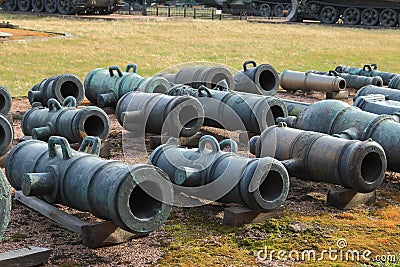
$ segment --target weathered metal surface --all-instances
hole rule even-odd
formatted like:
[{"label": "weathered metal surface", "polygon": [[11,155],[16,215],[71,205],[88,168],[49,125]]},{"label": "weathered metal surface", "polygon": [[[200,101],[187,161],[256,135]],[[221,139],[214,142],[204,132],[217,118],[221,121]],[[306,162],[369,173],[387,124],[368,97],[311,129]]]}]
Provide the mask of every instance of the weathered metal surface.
[{"label": "weathered metal surface", "polygon": [[400,74],[398,74],[396,75],[390,79],[389,84],[388,82],[388,87],[391,88],[396,89],[400,89]]},{"label": "weathered metal surface", "polygon": [[[271,65],[267,64],[262,64],[257,66],[256,61],[247,61],[243,63],[243,69],[235,74],[234,79],[235,87],[235,91],[266,95],[270,96],[275,94],[279,88],[279,74]],[[246,68],[250,64],[254,66],[250,68]]]},{"label": "weathered metal surface", "polygon": [[290,91],[294,91],[298,90],[307,91],[333,92],[344,90],[346,87],[346,82],[342,77],[327,76],[315,74],[311,72],[300,72],[296,71],[284,70],[280,75],[280,86],[284,89]]},{"label": "weathered metal surface", "polygon": [[285,105],[288,111],[288,115],[291,116],[297,116],[311,104],[309,103],[301,102],[284,99],[281,99]]},{"label": "weathered metal surface", "polygon": [[47,104],[47,102],[50,98],[54,98],[61,103],[69,96],[73,96],[75,98],[78,105],[83,101],[85,94],[82,82],[75,75],[69,74],[60,74],[62,75],[55,76],[45,79],[41,82],[32,87],[28,93],[28,98],[31,104],[35,102],[40,102],[44,108]]},{"label": "weathered metal surface", "polygon": [[288,113],[286,107],[282,101],[275,97],[228,91],[211,90],[201,85],[197,90],[186,86],[177,85],[169,90],[166,94],[175,96],[182,95],[190,95],[198,99],[203,107],[205,116],[204,125],[232,130],[242,130],[260,134],[264,129],[270,125],[274,125],[276,117],[286,117]]},{"label": "weathered metal surface", "polygon": [[284,119],[278,119],[279,122],[283,121],[287,122],[290,127],[311,131],[324,133],[347,139],[366,140],[370,138],[380,144],[385,151],[388,163],[388,170],[395,171],[400,171],[400,156],[398,152],[400,151],[400,136],[396,133],[400,132],[400,125],[394,117],[389,115],[379,115],[363,111],[357,107],[351,106],[341,101],[333,100],[324,100],[312,104],[300,114],[297,118],[291,117]]},{"label": "weathered metal surface", "polygon": [[95,136],[105,140],[109,134],[110,126],[110,122],[106,113],[100,108],[92,106],[88,106],[81,109],[77,109],[76,106],[75,98],[70,96],[65,99],[63,105],[53,98],[48,100],[47,108],[42,107],[39,103],[26,112],[23,117],[21,123],[22,132],[26,135],[31,135],[33,138],[46,141],[51,135],[58,135],[66,138],[69,142],[73,143],[81,141],[85,136]]},{"label": "weathered metal surface", "polygon": [[384,178],[387,164],[386,157],[382,147],[377,143],[370,140],[364,141],[342,139],[319,133],[295,129],[286,127],[286,123],[281,123],[277,126],[272,126],[267,129],[259,136],[252,137],[249,143],[251,153],[258,157],[273,157],[281,161],[288,171],[290,176],[317,182],[326,182],[340,185],[346,188],[351,188],[360,192],[370,192],[376,189],[382,182]]},{"label": "weathered metal surface", "polygon": [[[230,203],[237,203],[259,211],[274,209],[282,205],[287,196],[289,188],[289,177],[287,171],[281,163],[272,158],[253,159],[241,157],[236,154],[237,145],[233,140],[227,139],[218,144],[217,140],[211,136],[203,136],[200,140],[198,149],[189,149],[179,146],[177,139],[171,139],[165,144],[154,150],[150,157],[149,162],[165,171],[169,176],[173,183],[181,186],[194,188],[194,190],[188,190],[188,192],[193,192],[194,196],[215,201]],[[202,187],[204,190],[202,196],[196,195],[196,188],[200,189],[199,195]],[[230,152],[220,151],[227,147],[230,147]],[[211,150],[206,147],[211,145]]]},{"label": "weathered metal surface", "polygon": [[116,108],[116,115],[119,123],[127,130],[133,132],[142,133],[165,134],[169,136],[192,136],[198,132],[203,124],[204,120],[204,111],[202,106],[198,100],[191,96],[171,96],[163,94],[136,92],[131,92],[124,95],[118,102]]},{"label": "weathered metal surface", "polygon": [[14,135],[14,132],[12,124],[9,121],[3,114],[0,114],[0,156],[5,154],[10,148],[12,144]]},{"label": "weathered metal surface", "polygon": [[373,94],[365,96],[361,96],[355,99],[353,105],[365,111],[376,114],[385,114],[392,115],[398,121],[400,121],[400,102],[387,99],[384,95],[380,94]]},{"label": "weathered metal surface", "polygon": [[93,103],[98,105],[100,107],[115,106],[120,98],[125,94],[129,92],[138,90],[151,93],[163,93],[173,86],[167,80],[160,77],[153,77],[151,78],[143,77],[136,73],[137,69],[136,65],[130,63],[126,68],[126,72],[122,72],[120,68],[116,66],[112,66],[107,69],[101,68],[92,70],[85,78],[84,84],[86,97]]},{"label": "weathered metal surface", "polygon": [[6,181],[3,173],[0,169],[0,242],[7,228],[8,224],[10,220],[11,202],[11,196],[9,187]]},{"label": "weathered metal surface", "polygon": [[7,88],[8,87],[2,86],[0,86],[0,113],[4,114],[8,114],[11,109],[12,103],[12,98],[10,93]]},{"label": "weathered metal surface", "polygon": [[387,72],[383,72],[376,69],[378,68],[376,64],[369,64],[371,65],[366,65],[362,68],[349,67],[342,65],[337,66],[335,70],[336,72],[341,73],[349,73],[349,74],[362,76],[373,77],[377,76],[381,77],[383,81],[383,85],[388,85],[390,80],[398,74]]},{"label": "weathered metal surface", "polygon": [[348,88],[352,88],[357,90],[365,86],[370,85],[381,87],[383,86],[383,82],[382,78],[378,76],[372,77],[361,76],[344,73],[339,73],[335,71],[324,72],[320,72],[316,71],[312,70],[314,71],[310,71],[310,72],[321,75],[340,77],[346,80],[346,87]]},{"label": "weathered metal surface", "polygon": [[225,89],[235,90],[235,84],[233,76],[228,69],[222,66],[192,66],[190,67],[185,67],[175,74],[165,73],[160,73],[155,76],[163,77],[172,83],[177,84],[183,84],[188,85],[194,88],[198,88],[203,85],[209,88],[213,88],[221,82],[225,80],[228,88]]},{"label": "weathered metal surface", "polygon": [[357,94],[354,96],[353,101],[356,101],[357,98],[373,94],[379,94],[384,95],[387,100],[400,101],[400,91],[396,89],[378,87],[370,85],[371,86],[366,86],[357,91]]},{"label": "weathered metal surface", "polygon": [[[81,144],[79,151],[72,150],[67,140],[62,137],[52,136],[47,143],[37,140],[31,140],[20,143],[14,147],[7,158],[6,167],[6,175],[11,185],[18,190],[22,189],[25,196],[33,195],[42,198],[50,203],[59,203],[78,210],[90,212],[100,218],[112,220],[114,224],[125,230],[135,233],[146,233],[156,230],[169,216],[173,199],[173,192],[167,176],[164,172],[153,166],[145,164],[128,165],[120,161],[102,160],[98,155],[100,148],[100,139],[95,137],[86,137]],[[90,153],[86,153],[90,147]]]}]

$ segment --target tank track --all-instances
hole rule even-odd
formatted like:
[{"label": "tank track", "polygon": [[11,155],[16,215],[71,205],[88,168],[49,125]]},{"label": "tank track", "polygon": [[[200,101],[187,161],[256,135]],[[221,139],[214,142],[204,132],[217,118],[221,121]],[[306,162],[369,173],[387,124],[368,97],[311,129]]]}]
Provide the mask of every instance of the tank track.
[{"label": "tank track", "polygon": [[5,0],[1,6],[4,11],[9,12],[37,13],[48,14],[52,14],[71,15],[76,14],[99,15],[106,15],[111,14],[123,6],[122,1],[117,0],[113,1],[111,6],[108,4],[103,6],[95,5],[97,6],[92,5],[92,1],[82,0],[75,1],[73,0]]},{"label": "tank track", "polygon": [[371,27],[371,26],[392,27],[398,27],[400,23],[400,0],[397,4],[395,1],[380,1],[368,2],[360,4],[353,4],[350,2],[307,0],[303,0],[298,3],[296,21],[301,21],[305,19],[317,20],[324,24],[332,24],[340,22],[346,25],[356,26],[361,25]]}]

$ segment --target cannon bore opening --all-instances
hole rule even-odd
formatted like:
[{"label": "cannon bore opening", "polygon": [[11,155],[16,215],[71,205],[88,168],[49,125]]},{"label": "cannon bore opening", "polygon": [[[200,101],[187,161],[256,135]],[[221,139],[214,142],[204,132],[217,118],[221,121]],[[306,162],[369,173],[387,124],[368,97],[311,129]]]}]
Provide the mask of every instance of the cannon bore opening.
[{"label": "cannon bore opening", "polygon": [[272,105],[268,111],[266,117],[267,126],[271,126],[276,124],[276,119],[279,117],[285,118],[285,113],[282,107],[278,105]]},{"label": "cannon bore opening", "polygon": [[375,86],[382,87],[383,86],[383,82],[381,80],[377,80],[375,83]]},{"label": "cannon bore opening", "polygon": [[361,174],[363,179],[367,182],[372,183],[379,179],[382,169],[382,162],[380,157],[378,153],[374,152],[370,152],[372,153],[367,154],[364,158],[361,165]]},{"label": "cannon bore opening", "polygon": [[129,202],[129,206],[131,211],[134,216],[140,219],[149,220],[153,218],[162,208],[162,202],[156,199],[156,198],[160,199],[162,197],[162,193],[161,189],[159,185],[153,182],[145,181],[139,185],[134,188],[130,196]]},{"label": "cannon bore opening", "polygon": [[79,94],[79,89],[77,84],[71,81],[67,81],[63,83],[60,88],[60,92],[62,97],[65,98],[69,96],[73,96],[73,97],[77,98]]},{"label": "cannon bore opening", "polygon": [[103,134],[106,127],[101,117],[94,115],[87,117],[84,123],[84,129],[86,134],[90,136],[100,136]]},{"label": "cannon bore opening", "polygon": [[196,126],[198,122],[199,111],[198,113],[196,109],[196,108],[192,106],[187,105],[182,108],[179,113],[179,119],[180,125],[181,125],[185,128],[192,128]]},{"label": "cannon bore opening", "polygon": [[276,80],[275,76],[274,75],[271,71],[262,71],[259,77],[259,81],[258,81],[262,89],[266,91],[270,91],[274,89],[275,88]]},{"label": "cannon bore opening", "polygon": [[340,90],[344,90],[346,87],[346,81],[344,80],[340,80],[339,83],[339,88]]},{"label": "cannon bore opening", "polygon": [[277,199],[282,195],[283,189],[283,181],[281,176],[279,172],[272,170],[270,170],[266,177],[259,187],[259,191],[262,198],[266,201],[273,201]]}]

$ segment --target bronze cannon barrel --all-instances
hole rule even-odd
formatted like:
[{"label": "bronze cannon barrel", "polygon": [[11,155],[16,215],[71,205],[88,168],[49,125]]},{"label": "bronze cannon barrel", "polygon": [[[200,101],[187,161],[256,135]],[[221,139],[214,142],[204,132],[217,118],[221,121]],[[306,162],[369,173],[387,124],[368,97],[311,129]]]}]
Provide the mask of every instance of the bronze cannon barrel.
[{"label": "bronze cannon barrel", "polygon": [[[120,68],[116,66],[112,66],[107,69],[103,68],[97,68],[88,73],[84,81],[86,97],[94,104],[96,104],[100,107],[115,106],[120,98],[125,94],[132,91],[138,90],[151,93],[154,92],[159,93],[163,93],[171,88],[171,84],[165,79],[160,77],[150,77],[152,78],[143,77],[136,73],[137,69],[135,64],[129,64],[126,68],[126,72],[122,72]],[[129,72],[132,68],[133,72]]]},{"label": "bronze cannon barrel", "polygon": [[198,88],[203,85],[209,88],[213,88],[214,87],[224,80],[230,90],[234,90],[235,85],[233,76],[227,68],[222,66],[190,66],[182,69],[175,74],[167,73],[162,73],[155,75],[164,78],[174,84],[183,84],[188,85],[194,88]]},{"label": "bronze cannon barrel", "polygon": [[110,122],[106,113],[100,108],[92,106],[88,106],[81,109],[78,109],[74,98],[70,96],[65,99],[62,106],[56,99],[49,99],[47,104],[48,108],[45,108],[40,105],[33,105],[33,107],[24,114],[21,123],[22,130],[24,134],[33,136],[33,138],[41,140],[47,140],[50,136],[55,135],[66,137],[72,143],[81,141],[85,136],[96,136],[102,139],[106,139],[109,133],[110,127]]},{"label": "bronze cannon barrel", "polygon": [[301,72],[288,70],[284,70],[280,75],[280,86],[284,89],[290,91],[300,90],[305,91],[335,92],[343,90],[346,88],[346,82],[342,77],[327,76],[315,74],[311,72]]},{"label": "bronze cannon barrel", "polygon": [[377,64],[366,64],[362,68],[350,67],[342,65],[337,66],[335,70],[336,71],[340,73],[347,73],[355,75],[371,77],[377,76],[381,77],[383,81],[383,85],[388,85],[391,79],[395,77],[398,74],[387,72],[383,72],[378,70],[378,68]]},{"label": "bronze cannon barrel", "polygon": [[335,71],[323,72],[314,71],[310,71],[310,72],[321,75],[330,76],[340,77],[344,79],[345,79],[347,88],[352,88],[357,90],[365,86],[370,85],[381,87],[383,86],[383,82],[382,78],[378,76],[372,77],[361,76],[349,74],[347,73],[339,73]]},{"label": "bronze cannon barrel", "polygon": [[83,101],[85,94],[83,85],[79,78],[74,75],[70,74],[60,74],[62,75],[55,76],[45,79],[41,82],[32,87],[28,93],[28,98],[31,104],[35,102],[41,102],[42,106],[46,106],[49,99],[54,98],[58,101],[62,103],[67,96],[72,96],[75,98],[78,105]]},{"label": "bronze cannon barrel", "polygon": [[125,94],[118,102],[116,108],[116,113],[118,121],[125,129],[139,134],[144,132],[156,134],[168,134],[171,136],[191,136],[197,133],[203,124],[204,120],[204,111],[200,102],[195,98],[191,96],[171,96],[163,94],[138,92],[136,91]]},{"label": "bronze cannon barrel", "polygon": [[361,96],[356,98],[353,105],[365,111],[376,114],[385,114],[392,115],[398,121],[400,121],[400,102],[391,100],[385,96],[380,94],[370,94],[372,95]]},{"label": "bronze cannon barrel", "polygon": [[400,171],[400,156],[398,152],[400,149],[400,138],[398,134],[400,131],[400,125],[394,117],[389,115],[379,115],[364,111],[341,101],[335,100],[323,100],[312,104],[296,117],[278,118],[278,122],[287,122],[288,126],[299,129],[324,133],[347,139],[361,140],[362,141],[370,139],[370,138],[380,144],[384,150],[387,158],[388,166],[388,170],[393,171]]},{"label": "bronze cannon barrel", "polygon": [[11,109],[12,103],[12,98],[10,93],[6,86],[0,86],[0,113],[4,114],[8,114]]},{"label": "bronze cannon barrel", "polygon": [[251,153],[258,157],[273,157],[281,161],[289,172],[289,175],[303,179],[318,182],[325,182],[340,185],[346,188],[351,188],[359,192],[370,192],[376,189],[382,182],[384,178],[387,164],[385,154],[382,147],[377,143],[369,140],[365,141],[351,140],[342,139],[319,133],[290,128],[285,123],[281,123],[277,126],[272,126],[268,128],[259,136],[252,137],[249,143]]},{"label": "bronze cannon barrel", "polygon": [[[277,71],[271,65],[267,64],[262,64],[257,66],[255,61],[250,60],[243,63],[243,70],[239,71],[234,75],[235,91],[266,95],[269,96],[274,95],[278,91],[279,87],[279,75]],[[254,66],[248,69],[248,65]]]},{"label": "bronze cannon barrel", "polygon": [[[168,175],[173,183],[181,186],[183,193],[209,200],[227,203],[237,203],[248,207],[254,210],[264,211],[274,209],[282,205],[287,196],[289,188],[289,177],[285,168],[280,162],[272,158],[263,158],[259,159],[242,157],[236,154],[237,144],[232,140],[228,139],[224,140],[220,143],[212,136],[204,136],[199,140],[199,149],[188,149],[179,145],[176,139],[171,139],[165,144],[160,146],[154,150],[150,157],[149,162],[165,171]],[[230,147],[230,152],[221,151],[226,147]],[[211,149],[207,148],[208,145]]]},{"label": "bronze cannon barrel", "polygon": [[[128,165],[119,161],[102,159],[98,156],[100,149],[100,138],[86,137],[81,144],[79,151],[72,150],[66,138],[52,136],[47,143],[39,140],[29,140],[18,144],[11,151],[6,162],[6,174],[9,182],[17,190],[21,190],[25,196],[37,196],[50,203],[59,203],[78,210],[90,212],[100,218],[111,220],[118,226],[130,232],[144,234],[156,230],[169,216],[173,199],[173,193],[171,185],[166,174],[156,167],[145,164]],[[89,154],[87,148],[91,148]]]},{"label": "bronze cannon barrel", "polygon": [[215,90],[200,86],[197,90],[187,86],[177,85],[167,92],[168,95],[190,95],[198,99],[204,110],[204,125],[207,126],[222,128],[229,130],[244,130],[255,133],[260,133],[269,125],[274,125],[276,117],[287,117],[287,108],[280,99],[275,97],[238,92]]},{"label": "bronze cannon barrel", "polygon": [[373,94],[380,94],[385,96],[387,100],[400,101],[400,90],[393,89],[389,88],[385,88],[369,85],[371,86],[366,86],[360,89],[354,97],[353,100],[356,101],[356,99],[362,96],[365,96]]}]

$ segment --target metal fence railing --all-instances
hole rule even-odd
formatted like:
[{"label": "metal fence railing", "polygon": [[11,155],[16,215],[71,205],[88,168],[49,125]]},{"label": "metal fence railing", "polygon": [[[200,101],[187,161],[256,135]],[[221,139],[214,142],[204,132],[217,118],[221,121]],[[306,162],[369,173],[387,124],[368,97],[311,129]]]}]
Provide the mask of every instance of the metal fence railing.
[{"label": "metal fence railing", "polygon": [[221,11],[214,8],[192,7],[181,7],[163,6],[147,7],[145,11],[134,6],[130,4],[129,8],[121,9],[116,12],[120,14],[141,15],[145,12],[148,16],[171,17],[180,17],[198,19],[223,20],[231,19],[236,20],[249,20],[253,18],[268,20],[280,20],[284,18],[280,17],[262,17],[259,11],[251,10],[230,10],[227,12],[222,13]]}]

